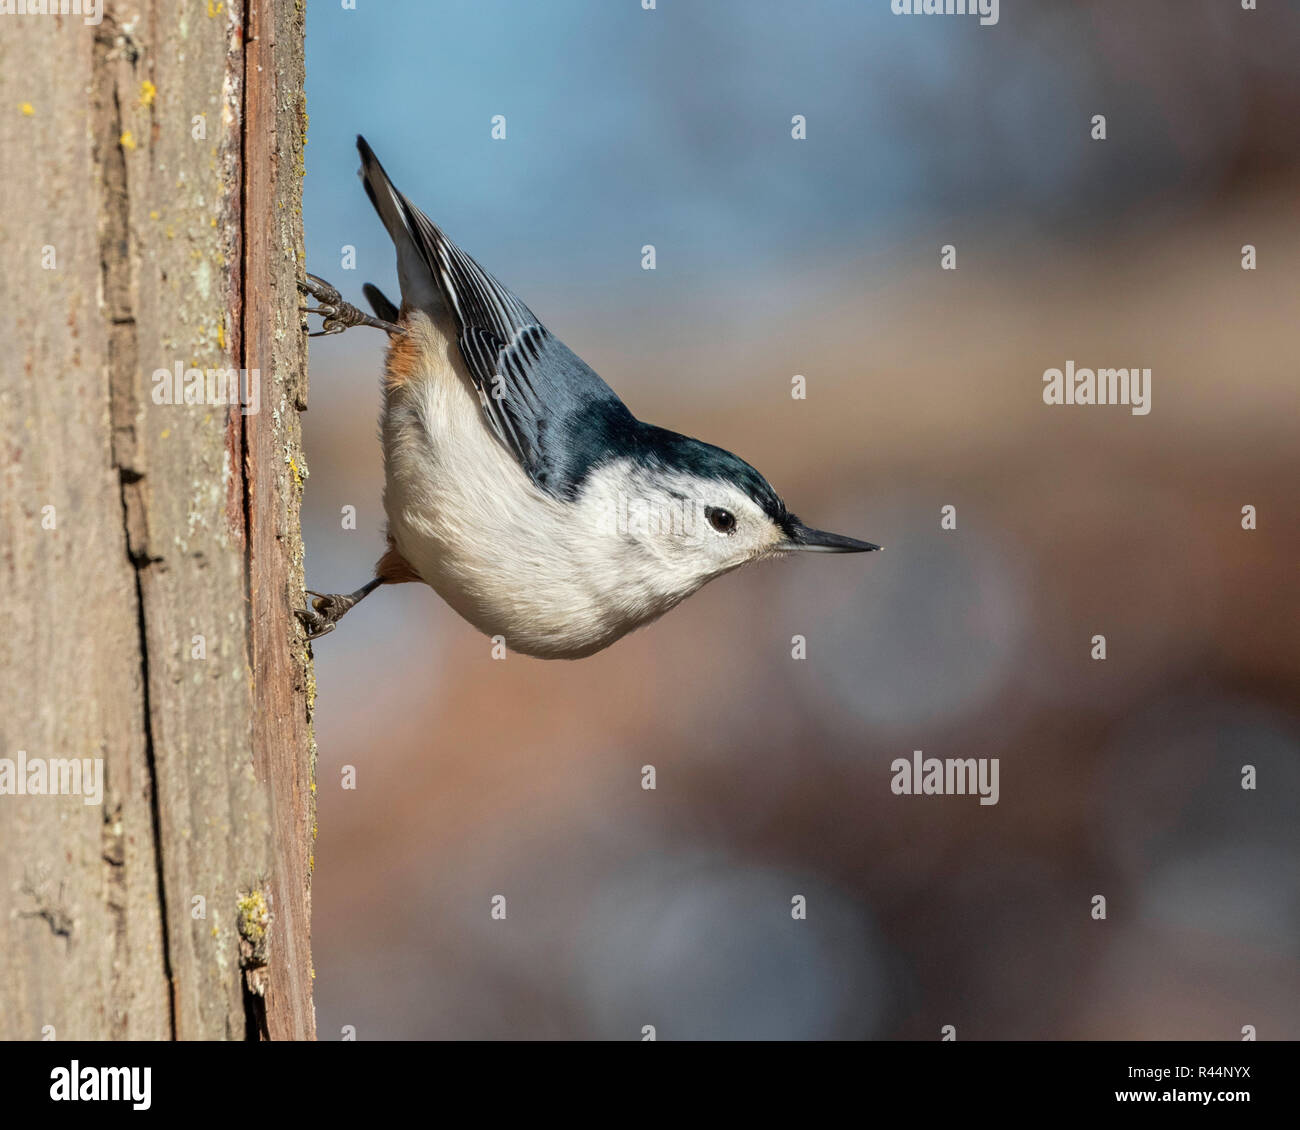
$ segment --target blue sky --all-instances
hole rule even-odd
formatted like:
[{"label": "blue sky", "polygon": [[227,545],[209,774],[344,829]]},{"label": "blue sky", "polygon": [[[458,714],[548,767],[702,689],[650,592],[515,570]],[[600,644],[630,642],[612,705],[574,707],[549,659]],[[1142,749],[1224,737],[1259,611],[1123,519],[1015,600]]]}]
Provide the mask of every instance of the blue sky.
[{"label": "blue sky", "polygon": [[[662,271],[708,281],[782,269],[792,258],[861,257],[918,227],[986,218],[1072,226],[1117,198],[1154,190],[1175,162],[1153,103],[1130,78],[1117,78],[1098,57],[1089,21],[1003,3],[1000,25],[983,29],[974,18],[894,17],[886,0],[825,0],[799,5],[769,0],[663,0],[650,12],[636,0],[442,0],[358,0],[355,11],[329,1],[310,6],[307,35],[309,132],[306,220],[310,263],[337,263],[341,243],[357,246],[362,276],[391,280],[391,253],[355,179],[354,135],[364,133],[397,183],[464,247],[519,290],[525,282],[560,289],[633,284],[641,245],[655,243]],[[1104,149],[1088,141],[1088,119],[1099,106],[1126,121]],[[807,141],[791,140],[791,117],[807,117]],[[507,139],[492,140],[491,120],[505,115]],[[1105,173],[1122,162],[1128,176],[1119,184]]]}]

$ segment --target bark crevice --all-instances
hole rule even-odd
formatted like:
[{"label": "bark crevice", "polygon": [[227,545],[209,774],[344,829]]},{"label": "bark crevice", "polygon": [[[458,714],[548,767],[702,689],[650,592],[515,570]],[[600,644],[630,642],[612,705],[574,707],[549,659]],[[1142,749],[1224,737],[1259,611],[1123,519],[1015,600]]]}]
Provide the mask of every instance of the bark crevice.
[{"label": "bark crevice", "polygon": [[[151,842],[161,929],[161,961],[168,990],[170,1036],[176,1038],[176,1013],[161,825],[158,801],[160,791],[153,726],[145,588],[142,575],[151,565],[141,492],[145,489],[145,472],[139,453],[137,423],[140,415],[137,323],[134,306],[136,256],[131,236],[127,163],[121,140],[125,132],[115,70],[120,38],[111,16],[107,16],[95,40],[92,83],[96,110],[97,163],[101,172],[100,243],[101,289],[109,335],[108,368],[109,417],[113,425],[112,458],[118,474],[124,542],[134,581],[141,715],[151,818]],[[103,855],[110,909],[116,922],[115,950],[121,951],[126,944],[125,907],[111,892],[122,893],[126,884],[121,872],[125,859],[113,846],[114,815],[111,809],[105,812],[105,848]],[[126,57],[133,68],[141,53],[134,48]]]}]

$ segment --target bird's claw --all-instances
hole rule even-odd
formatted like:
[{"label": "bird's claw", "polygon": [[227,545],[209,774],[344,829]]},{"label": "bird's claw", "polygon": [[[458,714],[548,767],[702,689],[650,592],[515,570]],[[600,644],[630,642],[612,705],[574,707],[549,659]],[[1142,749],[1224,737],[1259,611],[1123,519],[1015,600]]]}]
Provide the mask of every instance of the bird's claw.
[{"label": "bird's claw", "polygon": [[295,609],[295,614],[306,630],[306,640],[314,640],[334,630],[338,621],[357,602],[352,596],[337,594],[321,594],[306,589],[308,595],[315,598],[312,602],[312,607]]},{"label": "bird's claw", "polygon": [[382,329],[391,334],[399,334],[404,332],[400,326],[365,313],[343,299],[339,291],[330,284],[317,276],[307,273],[306,278],[298,281],[299,290],[317,300],[320,305],[300,307],[304,313],[322,315],[322,329],[307,336],[325,336],[340,333],[350,327],[363,325]]}]

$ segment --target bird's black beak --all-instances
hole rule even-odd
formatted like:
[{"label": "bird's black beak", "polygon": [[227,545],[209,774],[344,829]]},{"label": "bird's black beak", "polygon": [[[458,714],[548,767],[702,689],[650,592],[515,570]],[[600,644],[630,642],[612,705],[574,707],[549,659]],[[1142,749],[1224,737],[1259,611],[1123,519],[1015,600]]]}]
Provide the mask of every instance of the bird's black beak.
[{"label": "bird's black beak", "polygon": [[792,516],[785,527],[787,538],[777,547],[783,551],[806,551],[840,553],[863,552],[881,550],[881,546],[849,537],[809,527]]}]

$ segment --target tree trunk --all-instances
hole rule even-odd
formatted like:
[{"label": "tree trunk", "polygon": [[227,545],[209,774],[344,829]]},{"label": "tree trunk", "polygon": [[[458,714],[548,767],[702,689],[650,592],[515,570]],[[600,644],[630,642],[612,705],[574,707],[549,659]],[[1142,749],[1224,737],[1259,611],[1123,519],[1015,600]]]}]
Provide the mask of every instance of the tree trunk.
[{"label": "tree trunk", "polygon": [[[0,278],[0,516],[3,574],[0,621],[0,1039],[314,1038],[309,921],[314,806],[311,666],[290,610],[304,601],[299,511],[304,471],[298,416],[306,401],[305,348],[295,283],[302,257],[300,198],[305,124],[302,4],[110,1],[98,27],[75,15],[5,15],[0,32],[0,142],[6,187],[0,225],[6,267]],[[37,795],[44,764],[48,788],[60,774],[52,759],[79,759],[84,795],[102,764],[102,804],[91,796]],[[250,370],[232,406],[229,370]],[[60,784],[73,789],[71,760]]]}]

